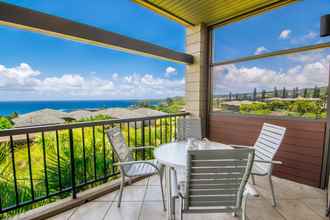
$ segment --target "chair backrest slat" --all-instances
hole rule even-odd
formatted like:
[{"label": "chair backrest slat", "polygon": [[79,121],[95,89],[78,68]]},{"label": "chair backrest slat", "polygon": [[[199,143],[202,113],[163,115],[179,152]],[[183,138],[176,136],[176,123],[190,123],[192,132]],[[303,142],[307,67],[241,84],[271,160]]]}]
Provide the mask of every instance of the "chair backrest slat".
[{"label": "chair backrest slat", "polygon": [[192,210],[198,208],[198,210],[206,209],[209,207],[218,207],[220,212],[226,212],[229,210],[236,210],[240,207],[243,193],[245,186],[251,171],[252,164],[254,157],[254,149],[218,149],[216,150],[189,150],[187,156],[187,176],[185,192],[184,207],[187,210]]},{"label": "chair backrest slat", "polygon": [[[255,156],[257,160],[261,160],[272,161],[282,142],[287,128],[267,123],[264,123],[258,138],[254,146],[255,148]],[[270,164],[262,163],[258,163],[257,166],[265,172],[269,172],[271,166]]]},{"label": "chair backrest slat", "polygon": [[201,139],[202,138],[201,125],[201,120],[197,118],[180,118],[178,119],[177,134],[177,140],[182,141],[186,140],[189,138]]},{"label": "chair backrest slat", "polygon": [[121,131],[120,132],[120,128],[114,127],[115,128],[110,128],[107,132],[107,134],[109,141],[112,146],[112,148],[117,157],[120,162],[126,162],[133,161],[133,158],[130,150],[126,143]]}]

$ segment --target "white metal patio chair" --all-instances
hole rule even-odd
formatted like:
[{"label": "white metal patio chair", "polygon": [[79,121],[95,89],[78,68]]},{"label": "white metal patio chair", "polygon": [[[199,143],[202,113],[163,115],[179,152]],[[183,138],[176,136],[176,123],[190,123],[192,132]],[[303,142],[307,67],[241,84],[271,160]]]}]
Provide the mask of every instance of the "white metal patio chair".
[{"label": "white metal patio chair", "polygon": [[251,171],[254,158],[254,149],[248,148],[243,149],[199,150],[188,150],[187,157],[186,177],[184,181],[180,181],[178,185],[179,196],[181,203],[181,211],[180,215],[183,220],[183,213],[233,213],[240,216],[242,220],[246,220],[246,204],[247,196],[246,185]]},{"label": "white metal patio chair", "polygon": [[[274,157],[280,146],[283,140],[287,128],[267,123],[264,123],[258,138],[254,145],[255,151],[255,158],[254,163],[251,174],[252,182],[255,186],[255,180],[254,176],[267,176],[269,181],[270,188],[272,196],[272,203],[275,208],[277,204],[272,179],[272,174],[273,164],[282,164],[282,161],[274,161]],[[232,145],[232,147],[240,148],[247,146],[236,145]]]},{"label": "white metal patio chair", "polygon": [[177,141],[183,141],[188,139],[189,138],[198,139],[199,141],[202,137],[201,124],[201,120],[198,118],[180,118],[178,119],[177,134]]},{"label": "white metal patio chair", "polygon": [[115,165],[119,165],[120,169],[121,177],[120,191],[118,205],[119,208],[121,203],[125,181],[125,177],[129,177],[148,176],[155,174],[158,174],[160,178],[160,184],[162,196],[164,210],[166,210],[164,198],[164,194],[162,180],[162,170],[160,164],[156,160],[152,160],[134,161],[133,158],[132,151],[145,149],[149,148],[155,148],[150,146],[146,147],[139,147],[129,148],[125,142],[125,140],[119,128],[115,127],[108,130],[107,135],[110,142],[117,158],[119,162]]}]

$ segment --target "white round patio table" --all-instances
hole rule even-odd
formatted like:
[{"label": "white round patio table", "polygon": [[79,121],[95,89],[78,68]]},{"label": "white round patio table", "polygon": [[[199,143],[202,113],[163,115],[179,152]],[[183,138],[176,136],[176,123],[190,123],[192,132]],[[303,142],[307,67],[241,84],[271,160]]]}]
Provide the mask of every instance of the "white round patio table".
[{"label": "white round patio table", "polygon": [[[173,168],[175,169],[186,168],[187,142],[173,142],[166,144],[160,145],[154,152],[155,157],[159,163],[165,166],[165,189],[167,208],[167,216],[170,220],[174,219],[173,212],[174,207],[173,206],[171,198],[172,197],[171,180],[171,169]],[[231,146],[219,143],[210,142],[213,149],[232,149]]]}]

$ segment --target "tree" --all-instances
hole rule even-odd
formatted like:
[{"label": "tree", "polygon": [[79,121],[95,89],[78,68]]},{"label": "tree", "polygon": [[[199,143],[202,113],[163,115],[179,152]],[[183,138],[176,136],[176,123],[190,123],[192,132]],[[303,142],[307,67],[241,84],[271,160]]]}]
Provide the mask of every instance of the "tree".
[{"label": "tree", "polygon": [[216,105],[218,109],[220,106],[220,99],[218,97],[216,100]]},{"label": "tree", "polygon": [[263,88],[261,96],[261,98],[263,101],[266,97],[266,92]]},{"label": "tree", "polygon": [[307,98],[308,94],[308,89],[306,88],[304,88],[303,95],[304,98]]},{"label": "tree", "polygon": [[[140,108],[145,108],[149,107],[149,103],[145,100],[142,101],[139,101],[141,102],[137,103],[137,107]],[[167,103],[167,100],[166,101]]]},{"label": "tree", "polygon": [[247,100],[248,99],[248,95],[246,94],[247,93],[243,94],[243,100]]},{"label": "tree", "polygon": [[252,99],[254,101],[256,101],[257,95],[257,89],[255,88],[254,87]]},{"label": "tree", "polygon": [[299,96],[299,89],[300,88],[296,87],[296,94],[295,98],[298,98]]},{"label": "tree", "polygon": [[297,86],[296,88],[293,88],[292,92],[293,90],[292,94],[292,98],[297,98],[299,94],[299,90]]},{"label": "tree", "polygon": [[10,119],[14,119],[14,118],[18,117],[18,113],[16,112],[12,112],[9,117]]},{"label": "tree", "polygon": [[229,101],[233,100],[232,99],[232,92],[229,92]]},{"label": "tree", "polygon": [[171,98],[167,98],[166,101],[167,105],[169,105],[173,104],[173,99]]},{"label": "tree", "polygon": [[278,91],[276,85],[274,88],[274,97],[278,97]]},{"label": "tree", "polygon": [[319,98],[320,96],[320,89],[316,86],[315,85],[313,92],[313,98]]},{"label": "tree", "polygon": [[285,87],[283,87],[282,94],[282,98],[287,98],[287,92]]}]

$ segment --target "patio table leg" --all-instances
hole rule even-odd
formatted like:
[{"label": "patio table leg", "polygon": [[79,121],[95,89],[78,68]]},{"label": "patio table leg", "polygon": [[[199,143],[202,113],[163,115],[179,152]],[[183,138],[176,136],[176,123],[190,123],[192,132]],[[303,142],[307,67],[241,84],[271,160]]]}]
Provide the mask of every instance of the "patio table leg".
[{"label": "patio table leg", "polygon": [[166,192],[167,214],[167,218],[170,220],[174,219],[173,216],[172,207],[173,209],[171,202],[172,204],[171,195],[171,168],[167,166],[165,168],[165,174]]}]

